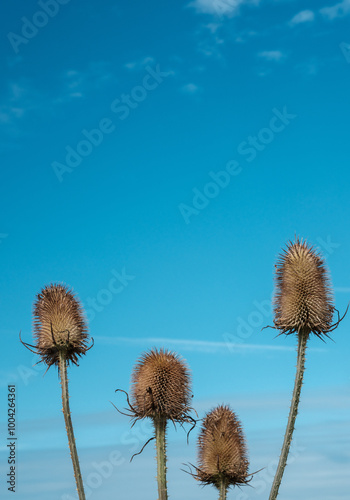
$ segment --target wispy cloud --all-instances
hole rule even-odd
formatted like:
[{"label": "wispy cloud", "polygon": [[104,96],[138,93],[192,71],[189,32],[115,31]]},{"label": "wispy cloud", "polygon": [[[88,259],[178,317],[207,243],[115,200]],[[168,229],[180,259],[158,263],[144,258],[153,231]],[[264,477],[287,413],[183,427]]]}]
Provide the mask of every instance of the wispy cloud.
[{"label": "wispy cloud", "polygon": [[340,293],[350,293],[350,287],[334,287],[334,291]]},{"label": "wispy cloud", "polygon": [[312,58],[304,62],[300,63],[295,66],[295,70],[300,73],[301,73],[307,77],[313,77],[318,74],[320,70],[324,65],[324,61],[318,58]]},{"label": "wispy cloud", "polygon": [[188,6],[195,9],[197,13],[204,14],[214,14],[214,15],[231,17],[236,15],[239,13],[240,7],[244,4],[259,4],[260,0],[193,0]]},{"label": "wispy cloud", "polygon": [[23,124],[26,118],[32,116],[38,112],[42,107],[42,103],[45,98],[43,93],[38,92],[29,80],[21,78],[15,81],[9,81],[3,94],[0,98],[0,128],[3,135],[3,139],[0,143],[0,150],[3,151],[15,150],[20,148],[18,138],[22,136],[24,132]]},{"label": "wispy cloud", "polygon": [[0,127],[4,137],[0,144],[0,151],[6,151],[21,148],[18,138],[31,135],[35,120],[46,120],[48,116],[52,117],[58,106],[88,97],[92,93],[100,90],[115,82],[115,77],[110,63],[103,61],[95,61],[89,63],[85,68],[81,69],[68,68],[59,74],[53,75],[51,84],[42,84],[41,80],[32,78],[20,78],[8,80],[0,97]]},{"label": "wispy cloud", "polygon": [[8,82],[6,90],[0,98],[0,126],[3,125],[7,127],[6,131],[8,135],[13,136],[20,132],[19,121],[27,116],[29,112],[41,112],[46,113],[51,110],[56,104],[60,104],[85,97],[93,91],[99,90],[108,84],[115,81],[110,63],[103,61],[90,62],[86,68],[81,70],[73,69],[68,69],[55,77],[55,83],[50,90],[48,88],[41,88],[36,81],[22,78]]},{"label": "wispy cloud", "polygon": [[320,13],[325,17],[330,20],[335,20],[333,19],[340,18],[345,17],[345,16],[350,14],[350,0],[343,0],[343,1],[332,6],[320,9]]},{"label": "wispy cloud", "polygon": [[129,62],[124,65],[128,70],[135,71],[140,71],[144,69],[146,65],[151,65],[155,63],[155,59],[150,56],[148,56],[143,58]]},{"label": "wispy cloud", "polygon": [[278,50],[273,50],[269,51],[263,51],[258,53],[258,57],[259,57],[267,61],[279,62],[285,59],[287,57],[286,56],[282,51]]},{"label": "wispy cloud", "polygon": [[[344,500],[348,498],[349,482],[348,478],[349,458],[348,452],[349,442],[347,427],[340,428],[332,422],[328,427],[326,435],[324,427],[298,426],[298,435],[293,441],[289,458],[289,472],[284,481],[285,498],[330,499]],[[80,449],[80,458],[91,496],[91,500],[98,498],[113,500],[117,483],[120,497],[142,498],[148,500],[155,497],[155,489],[150,480],[154,475],[153,448],[150,444],[130,467],[129,460],[133,453],[137,452],[152,434],[150,429],[147,434],[142,428],[140,436],[127,430],[127,444],[121,445],[114,442],[115,433],[109,436],[110,445],[89,449]],[[68,498],[75,498],[75,486],[66,450],[55,450],[49,451],[32,450],[21,452],[21,481],[26,492],[25,496],[26,500],[40,500]],[[267,498],[281,445],[281,430],[274,427],[263,432],[247,429],[243,420],[247,435],[251,464],[251,471],[264,467],[262,471],[253,476],[249,493],[240,493],[241,498],[260,499]],[[196,449],[194,436],[190,434],[190,445],[186,446],[183,432],[173,433],[169,431],[169,459],[172,465],[170,479],[174,496],[196,500],[212,497],[212,491],[199,488],[196,481],[182,471],[184,463],[192,462],[196,464]],[[120,457],[120,465],[109,467],[111,451],[117,452]],[[5,465],[0,472],[6,474]],[[328,443],[329,439],[333,440],[333,446]]]},{"label": "wispy cloud", "polygon": [[0,123],[9,125],[17,119],[22,117],[27,111],[33,107],[31,95],[32,93],[30,87],[23,81],[11,82],[8,83],[7,91],[7,95],[4,96],[3,102],[0,106]]},{"label": "wispy cloud", "polygon": [[105,61],[91,61],[85,69],[68,69],[61,74],[62,87],[60,96],[54,102],[62,102],[86,97],[92,90],[99,90],[107,84],[115,81],[110,62]]},{"label": "wispy cloud", "polygon": [[[271,345],[257,344],[224,342],[188,339],[182,339],[155,337],[141,338],[118,337],[99,336],[94,336],[94,341],[107,345],[118,345],[122,344],[155,346],[180,347],[185,351],[191,351],[211,353],[222,353],[234,350],[238,352],[267,351],[272,351],[295,352],[295,348],[291,346]],[[324,351],[320,348],[314,348],[313,351]]]},{"label": "wispy cloud", "polygon": [[221,35],[223,26],[222,23],[210,23],[203,25],[196,31],[195,35],[197,42],[197,51],[206,57],[213,57],[219,60],[223,59],[222,50],[225,41],[223,36]]},{"label": "wispy cloud", "polygon": [[183,85],[180,89],[180,90],[182,93],[192,95],[198,93],[198,92],[200,89],[196,84],[192,83],[190,83]]},{"label": "wispy cloud", "polygon": [[314,21],[315,15],[313,11],[309,10],[303,10],[297,14],[291,19],[290,24],[290,25],[294,26],[302,23]]}]

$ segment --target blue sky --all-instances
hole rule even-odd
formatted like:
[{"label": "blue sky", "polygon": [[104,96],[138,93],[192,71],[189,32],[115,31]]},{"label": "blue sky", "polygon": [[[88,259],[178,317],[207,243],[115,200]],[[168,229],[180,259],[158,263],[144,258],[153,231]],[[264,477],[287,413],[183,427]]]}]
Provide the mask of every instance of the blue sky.
[{"label": "blue sky", "polygon": [[[349,145],[348,132],[350,59],[350,2],[206,0],[157,2],[21,1],[1,7],[0,151],[1,155],[1,334],[5,341],[0,369],[1,395],[0,491],[3,498],[10,498],[2,479],[6,473],[6,388],[11,382],[17,386],[18,460],[17,500],[74,499],[74,485],[62,414],[57,373],[52,367],[43,378],[45,368],[17,340],[20,329],[24,340],[32,344],[32,306],[36,294],[49,282],[64,282],[74,289],[84,304],[95,346],[69,373],[72,411],[83,474],[92,500],[122,497],[152,499],[156,496],[154,451],[151,445],[129,465],[129,458],[153,432],[147,421],[130,430],[128,419],[116,413],[109,401],[123,407],[123,398],[114,394],[115,388],[129,389],[132,368],[143,350],[163,346],[182,354],[191,369],[195,407],[200,417],[217,404],[230,404],[241,420],[247,437],[252,472],[265,467],[247,488],[229,494],[241,500],[266,499],[283,438],[294,376],[296,338],[275,337],[277,332],[260,328],[272,322],[273,267],[280,250],[296,233],[321,250],[331,271],[336,307],[343,312],[350,298],[349,263]],[[326,343],[310,339],[300,412],[295,433],[295,445],[281,490],[282,499],[343,500],[348,497],[350,386],[348,316]],[[203,488],[180,470],[184,463],[196,463],[196,429],[187,447],[184,431],[169,431],[169,494],[175,498],[216,498],[215,490]]]}]

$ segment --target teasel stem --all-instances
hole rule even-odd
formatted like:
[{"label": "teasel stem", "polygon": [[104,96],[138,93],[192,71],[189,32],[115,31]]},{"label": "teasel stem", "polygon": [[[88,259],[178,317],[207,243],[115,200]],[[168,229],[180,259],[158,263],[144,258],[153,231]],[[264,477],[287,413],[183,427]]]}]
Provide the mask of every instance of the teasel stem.
[{"label": "teasel stem", "polygon": [[71,456],[72,460],[79,500],[85,500],[85,495],[77,450],[75,440],[69,404],[68,380],[67,373],[67,358],[64,350],[60,348],[59,355],[59,370],[62,392],[62,397],[63,411]]},{"label": "teasel stem", "polygon": [[226,482],[224,477],[222,477],[219,484],[219,500],[226,500],[227,496],[227,492],[228,488],[227,482]]},{"label": "teasel stem", "polygon": [[158,500],[168,500],[166,474],[166,432],[167,420],[164,416],[154,417],[154,421],[156,444],[157,473],[158,491]]},{"label": "teasel stem", "polygon": [[298,411],[298,408],[305,367],[305,355],[307,342],[309,334],[309,331],[301,330],[298,335],[298,344],[297,367],[295,382],[292,399],[288,421],[281,453],[277,469],[272,486],[269,498],[269,500],[275,500],[278,495],[279,489],[286,465],[293,434],[296,419]]}]

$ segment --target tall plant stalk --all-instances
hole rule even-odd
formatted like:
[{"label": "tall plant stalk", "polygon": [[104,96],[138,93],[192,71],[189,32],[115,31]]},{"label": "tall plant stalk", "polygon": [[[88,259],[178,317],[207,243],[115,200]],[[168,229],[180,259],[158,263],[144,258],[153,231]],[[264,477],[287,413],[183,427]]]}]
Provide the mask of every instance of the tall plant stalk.
[{"label": "tall plant stalk", "polygon": [[269,500],[275,500],[278,495],[279,489],[286,465],[291,443],[297,415],[299,402],[305,367],[305,356],[307,341],[309,335],[307,331],[301,331],[298,335],[298,344],[297,367],[294,387],[291,405],[283,445],[277,469],[272,486],[269,498]]},{"label": "tall plant stalk", "polygon": [[39,355],[41,361],[49,367],[57,365],[61,384],[63,411],[77,488],[80,500],[85,500],[85,496],[71,418],[69,404],[67,366],[70,362],[77,366],[79,357],[85,354],[93,346],[88,347],[88,330],[82,307],[75,294],[65,285],[53,283],[44,287],[37,296],[34,305],[34,334],[36,341],[35,346],[22,342],[29,350]]},{"label": "tall plant stalk", "polygon": [[219,486],[219,500],[226,500],[227,496],[227,490],[228,488],[227,483],[223,477],[222,476]]},{"label": "tall plant stalk", "polygon": [[286,465],[298,410],[299,402],[305,367],[305,355],[307,342],[310,334],[313,334],[322,340],[337,327],[341,319],[332,325],[334,310],[330,279],[324,261],[314,248],[300,238],[296,238],[295,242],[289,242],[277,261],[275,277],[276,283],[276,289],[274,301],[274,328],[280,330],[280,334],[291,335],[296,333],[298,338],[298,344],[297,367],[293,395],[282,449],[276,473],[268,500],[276,500]]},{"label": "tall plant stalk", "polygon": [[156,446],[157,472],[158,494],[158,500],[167,500],[168,498],[167,490],[166,471],[166,428],[167,422],[166,418],[162,417],[157,417],[154,419]]},{"label": "tall plant stalk", "polygon": [[73,466],[77,489],[79,497],[79,500],[85,500],[85,495],[79,461],[75,440],[70,410],[69,399],[67,369],[67,358],[64,350],[59,350],[59,370],[62,392],[62,397],[63,411],[70,450]]},{"label": "tall plant stalk", "polygon": [[155,430],[154,435],[151,439],[156,439],[157,478],[158,488],[158,500],[168,500],[166,473],[166,431],[168,419],[174,423],[195,422],[189,414],[191,409],[190,404],[191,396],[189,371],[184,361],[177,354],[163,348],[159,349],[154,348],[142,355],[134,368],[132,375],[132,404],[128,398],[130,416],[135,422],[140,419],[151,418]]}]

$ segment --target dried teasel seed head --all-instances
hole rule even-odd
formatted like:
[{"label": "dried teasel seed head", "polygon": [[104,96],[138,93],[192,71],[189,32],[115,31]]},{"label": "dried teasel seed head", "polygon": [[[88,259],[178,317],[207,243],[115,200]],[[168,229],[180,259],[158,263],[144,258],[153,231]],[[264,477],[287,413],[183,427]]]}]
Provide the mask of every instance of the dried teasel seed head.
[{"label": "dried teasel seed head", "polygon": [[276,290],[274,302],[274,310],[275,314],[274,325],[281,333],[290,334],[294,332],[314,333],[320,338],[332,329],[332,320],[334,308],[330,280],[323,259],[315,250],[304,241],[297,239],[294,243],[289,242],[286,249],[280,256],[276,268]]},{"label": "dried teasel seed head", "polygon": [[64,349],[67,361],[71,361],[76,365],[79,356],[86,353],[88,336],[86,323],[80,303],[72,291],[65,286],[60,284],[52,284],[45,287],[37,296],[34,306],[34,333],[37,342],[35,347],[42,359],[49,367],[53,364],[58,364],[59,360],[59,352]]},{"label": "dried teasel seed head", "polygon": [[184,361],[175,353],[162,349],[154,349],[142,355],[134,369],[132,376],[132,387],[131,391],[132,407],[136,418],[140,418],[149,417],[154,418],[161,417],[175,421],[183,422],[189,420],[188,413],[191,409],[190,404],[191,395],[190,386],[190,377],[188,368]]},{"label": "dried teasel seed head", "polygon": [[199,465],[194,476],[198,480],[205,484],[211,484],[219,488],[222,481],[227,488],[229,486],[240,485],[248,483],[248,472],[249,462],[247,458],[247,451],[243,431],[240,423],[234,412],[227,406],[220,405],[208,413],[203,422],[198,440],[198,459]]}]

